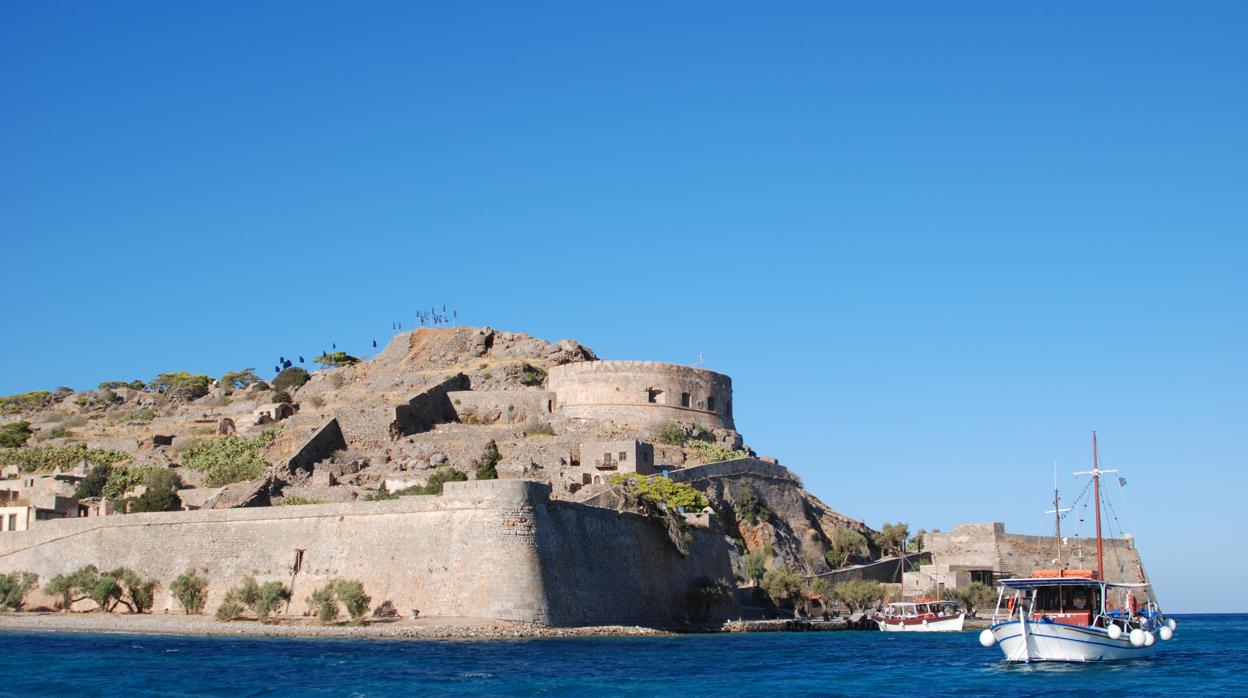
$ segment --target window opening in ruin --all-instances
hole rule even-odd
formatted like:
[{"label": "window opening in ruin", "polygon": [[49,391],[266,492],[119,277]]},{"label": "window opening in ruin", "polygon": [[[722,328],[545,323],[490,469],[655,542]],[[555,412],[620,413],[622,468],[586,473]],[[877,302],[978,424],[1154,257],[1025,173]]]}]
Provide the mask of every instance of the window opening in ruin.
[{"label": "window opening in ruin", "polygon": [[658,404],[660,401],[660,397],[664,391],[660,390],[651,388],[647,390],[647,399],[649,403],[654,404]]},{"label": "window opening in ruin", "polygon": [[8,517],[8,531],[15,531],[17,524],[17,514],[10,514]]},{"label": "window opening in ruin", "polygon": [[592,478],[590,474],[586,473],[587,474],[583,474],[582,484],[587,485],[592,484]]},{"label": "window opening in ruin", "polygon": [[691,397],[689,393],[681,393],[681,407],[690,407],[691,401]]},{"label": "window opening in ruin", "polygon": [[292,569],[292,574],[298,574],[301,570],[305,551],[302,549],[296,549]]},{"label": "window opening in ruin", "polygon": [[593,480],[594,484],[601,484],[602,480],[600,476],[594,476]]},{"label": "window opening in ruin", "polygon": [[990,587],[995,584],[994,573],[990,570],[971,570],[969,573],[970,579],[972,583],[978,582]]},{"label": "window opening in ruin", "polygon": [[707,407],[708,411],[715,412],[715,398],[712,396],[708,396],[707,401]]},{"label": "window opening in ruin", "polygon": [[627,460],[627,453],[622,451],[623,452],[619,452],[618,459],[621,462],[626,462]]}]

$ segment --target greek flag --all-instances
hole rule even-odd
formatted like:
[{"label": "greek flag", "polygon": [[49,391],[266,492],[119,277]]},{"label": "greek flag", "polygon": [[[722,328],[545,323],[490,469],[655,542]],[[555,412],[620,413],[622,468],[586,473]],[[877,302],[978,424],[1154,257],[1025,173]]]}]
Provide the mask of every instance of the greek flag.
[{"label": "greek flag", "polygon": [[1126,479],[1121,477],[1117,477],[1119,485],[1124,487],[1128,484],[1127,483]]}]

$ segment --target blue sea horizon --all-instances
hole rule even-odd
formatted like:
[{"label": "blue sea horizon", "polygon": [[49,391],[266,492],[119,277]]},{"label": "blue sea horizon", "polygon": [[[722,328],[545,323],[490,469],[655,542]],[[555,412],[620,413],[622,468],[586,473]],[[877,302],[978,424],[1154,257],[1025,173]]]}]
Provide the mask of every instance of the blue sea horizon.
[{"label": "blue sea horizon", "polygon": [[1003,662],[998,648],[981,648],[975,632],[910,634],[868,632],[719,634],[653,637],[530,639],[481,642],[378,639],[176,637],[111,634],[2,632],[0,636],[0,696],[324,696],[459,695],[530,696],[568,695],[625,696],[905,695],[910,696],[986,695],[1035,696],[1075,691],[1081,694],[1123,690],[1132,696],[1248,695],[1248,614],[1179,614],[1179,632],[1154,658],[1120,663],[1014,665]]}]

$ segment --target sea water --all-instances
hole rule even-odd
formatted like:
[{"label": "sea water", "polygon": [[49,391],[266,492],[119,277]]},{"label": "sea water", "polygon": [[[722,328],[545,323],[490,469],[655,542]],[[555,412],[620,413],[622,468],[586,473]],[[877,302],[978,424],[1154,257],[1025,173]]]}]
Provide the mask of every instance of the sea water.
[{"label": "sea water", "polygon": [[606,696],[744,696],[768,698],[779,695],[1001,696],[1103,696],[1248,695],[1248,615],[1179,616],[1179,631],[1153,658],[1119,663],[1006,665],[998,648],[981,648],[976,632],[942,633],[817,632],[696,635],[661,637],[546,639],[486,642],[405,640],[220,638],[51,633],[0,633],[0,696],[387,696],[391,695]]}]

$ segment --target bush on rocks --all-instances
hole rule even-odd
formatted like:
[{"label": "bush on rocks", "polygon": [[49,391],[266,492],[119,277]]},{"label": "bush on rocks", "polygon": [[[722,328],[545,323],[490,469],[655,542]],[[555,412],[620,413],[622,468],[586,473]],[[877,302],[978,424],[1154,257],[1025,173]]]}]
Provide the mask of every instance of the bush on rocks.
[{"label": "bush on rocks", "polygon": [[0,574],[0,612],[8,610],[16,611],[21,610],[26,595],[38,585],[38,574],[26,572],[14,572],[9,574]]}]

